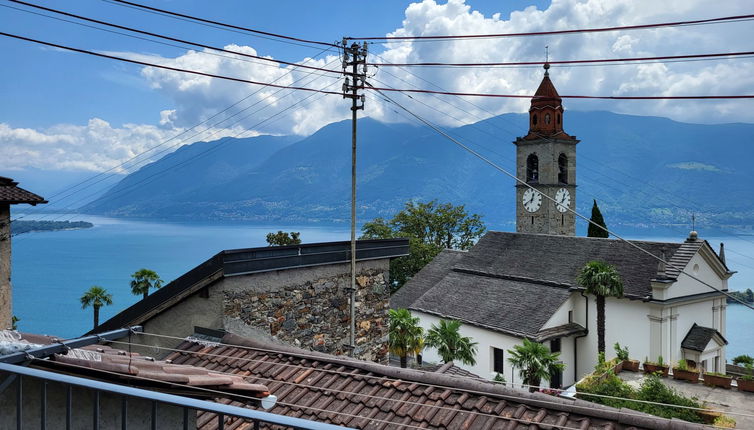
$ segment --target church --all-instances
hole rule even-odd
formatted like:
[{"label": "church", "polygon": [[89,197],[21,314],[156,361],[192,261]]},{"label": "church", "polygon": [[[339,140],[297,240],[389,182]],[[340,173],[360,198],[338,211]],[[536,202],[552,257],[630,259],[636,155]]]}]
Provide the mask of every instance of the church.
[{"label": "church", "polygon": [[[680,242],[632,241],[633,246],[618,239],[576,237],[574,210],[576,199],[576,150],[579,140],[563,131],[566,118],[561,99],[549,76],[549,65],[545,64],[544,78],[531,101],[528,133],[516,140],[516,233],[490,231],[469,251],[444,250],[391,297],[391,308],[408,308],[426,331],[441,319],[456,319],[463,323],[461,333],[477,342],[476,366],[456,365],[490,380],[500,373],[509,383],[522,383],[518,373],[508,362],[508,350],[528,339],[543,343],[553,352],[558,352],[566,370],[551,376],[550,387],[557,388],[571,385],[592,371],[597,362],[596,297],[586,295],[576,281],[577,274],[588,261],[601,260],[615,266],[624,282],[624,297],[606,299],[606,354],[608,359],[615,356],[611,346],[617,342],[628,347],[631,359],[656,361],[660,355],[667,364],[684,359],[708,371],[725,372],[726,296],[682,273],[680,268],[719,290],[727,291],[727,280],[734,274],[726,266],[722,246],[719,254],[693,231]],[[424,351],[424,361],[442,362],[436,351],[428,348]],[[653,256],[672,263],[664,266]]]}]

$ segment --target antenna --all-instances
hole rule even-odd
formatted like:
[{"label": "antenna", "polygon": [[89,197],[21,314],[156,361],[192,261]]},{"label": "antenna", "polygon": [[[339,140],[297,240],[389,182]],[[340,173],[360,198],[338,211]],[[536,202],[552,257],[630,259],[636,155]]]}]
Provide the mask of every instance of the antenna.
[{"label": "antenna", "polygon": [[693,231],[697,230],[695,228],[695,215],[696,214],[692,213],[692,231]]}]

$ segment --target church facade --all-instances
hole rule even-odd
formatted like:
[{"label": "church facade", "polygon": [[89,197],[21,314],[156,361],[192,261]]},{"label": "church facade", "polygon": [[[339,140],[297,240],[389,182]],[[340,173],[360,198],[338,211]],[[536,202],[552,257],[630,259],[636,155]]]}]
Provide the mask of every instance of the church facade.
[{"label": "church facade", "polygon": [[[624,282],[624,297],[606,299],[606,331],[607,359],[614,356],[612,345],[617,342],[628,347],[632,359],[656,361],[661,355],[665,363],[673,363],[683,358],[709,371],[725,372],[725,326],[726,298],[719,290],[727,291],[727,281],[733,273],[727,268],[722,251],[719,256],[709,243],[693,232],[679,242],[624,241],[575,236],[576,166],[576,147],[579,141],[564,131],[565,117],[561,99],[551,81],[546,65],[544,78],[531,102],[529,132],[515,141],[517,154],[516,233],[490,231],[468,252],[445,250],[391,297],[391,308],[406,308],[419,318],[425,331],[442,319],[457,319],[463,323],[462,333],[478,342],[477,364],[473,366],[455,364],[482,377],[493,378],[499,374],[514,384],[522,382],[517,370],[508,363],[508,351],[525,338],[543,343],[553,352],[558,352],[566,367],[564,372],[552,375],[550,387],[567,387],[592,371],[597,361],[596,299],[587,295],[575,281],[579,271],[589,261],[602,260],[616,267]],[[441,361],[435,350],[427,349],[424,353],[424,361]],[[715,290],[686,275],[682,271],[704,281]],[[669,265],[659,264],[656,256],[668,261]]]}]

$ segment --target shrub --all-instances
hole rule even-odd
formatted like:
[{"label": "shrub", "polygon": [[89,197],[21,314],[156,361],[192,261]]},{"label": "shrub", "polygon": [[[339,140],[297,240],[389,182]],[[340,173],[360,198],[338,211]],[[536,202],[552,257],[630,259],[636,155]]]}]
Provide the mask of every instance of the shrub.
[{"label": "shrub", "polygon": [[620,344],[617,341],[614,345],[614,349],[619,360],[624,361],[629,360],[629,352],[628,347],[621,348]]},{"label": "shrub", "polygon": [[723,415],[718,417],[714,420],[713,425],[718,428],[735,428],[736,426],[736,421],[733,419],[729,417]]},{"label": "shrub", "polygon": [[506,379],[505,378],[502,374],[498,373],[496,373],[496,375],[493,379],[493,381],[504,384],[506,383]]},{"label": "shrub", "polygon": [[676,367],[678,370],[687,371],[689,370],[689,368],[686,360],[684,359],[680,359],[682,360],[679,360]]},{"label": "shrub", "polygon": [[754,379],[754,364],[750,363],[746,363],[744,367],[748,373],[740,378],[746,381]]}]

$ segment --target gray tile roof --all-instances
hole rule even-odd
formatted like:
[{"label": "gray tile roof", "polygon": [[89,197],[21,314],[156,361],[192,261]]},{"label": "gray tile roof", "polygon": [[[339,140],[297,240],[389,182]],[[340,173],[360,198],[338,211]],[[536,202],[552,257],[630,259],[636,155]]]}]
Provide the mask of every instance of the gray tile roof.
[{"label": "gray tile roof", "polygon": [[727,341],[716,329],[700,326],[695,323],[694,324],[685,337],[682,342],[681,347],[685,349],[695,350],[693,351],[703,352],[706,347],[712,338],[716,335],[727,345]]},{"label": "gray tile roof", "polygon": [[[622,241],[611,239],[499,232],[487,232],[469,252],[445,251],[404,285],[391,299],[391,308],[403,307],[461,321],[490,329],[533,339],[578,333],[584,328],[571,326],[546,329],[542,327],[578,286],[575,280],[582,267],[589,261],[602,260],[616,267],[624,281],[624,293],[628,298],[643,299],[652,296],[651,280],[659,278],[674,281],[680,272],[669,266],[658,276],[658,260]],[[664,255],[674,265],[683,268],[706,242],[702,240],[688,240],[683,243],[668,243],[644,241],[631,241],[635,245],[657,257]]]}]

